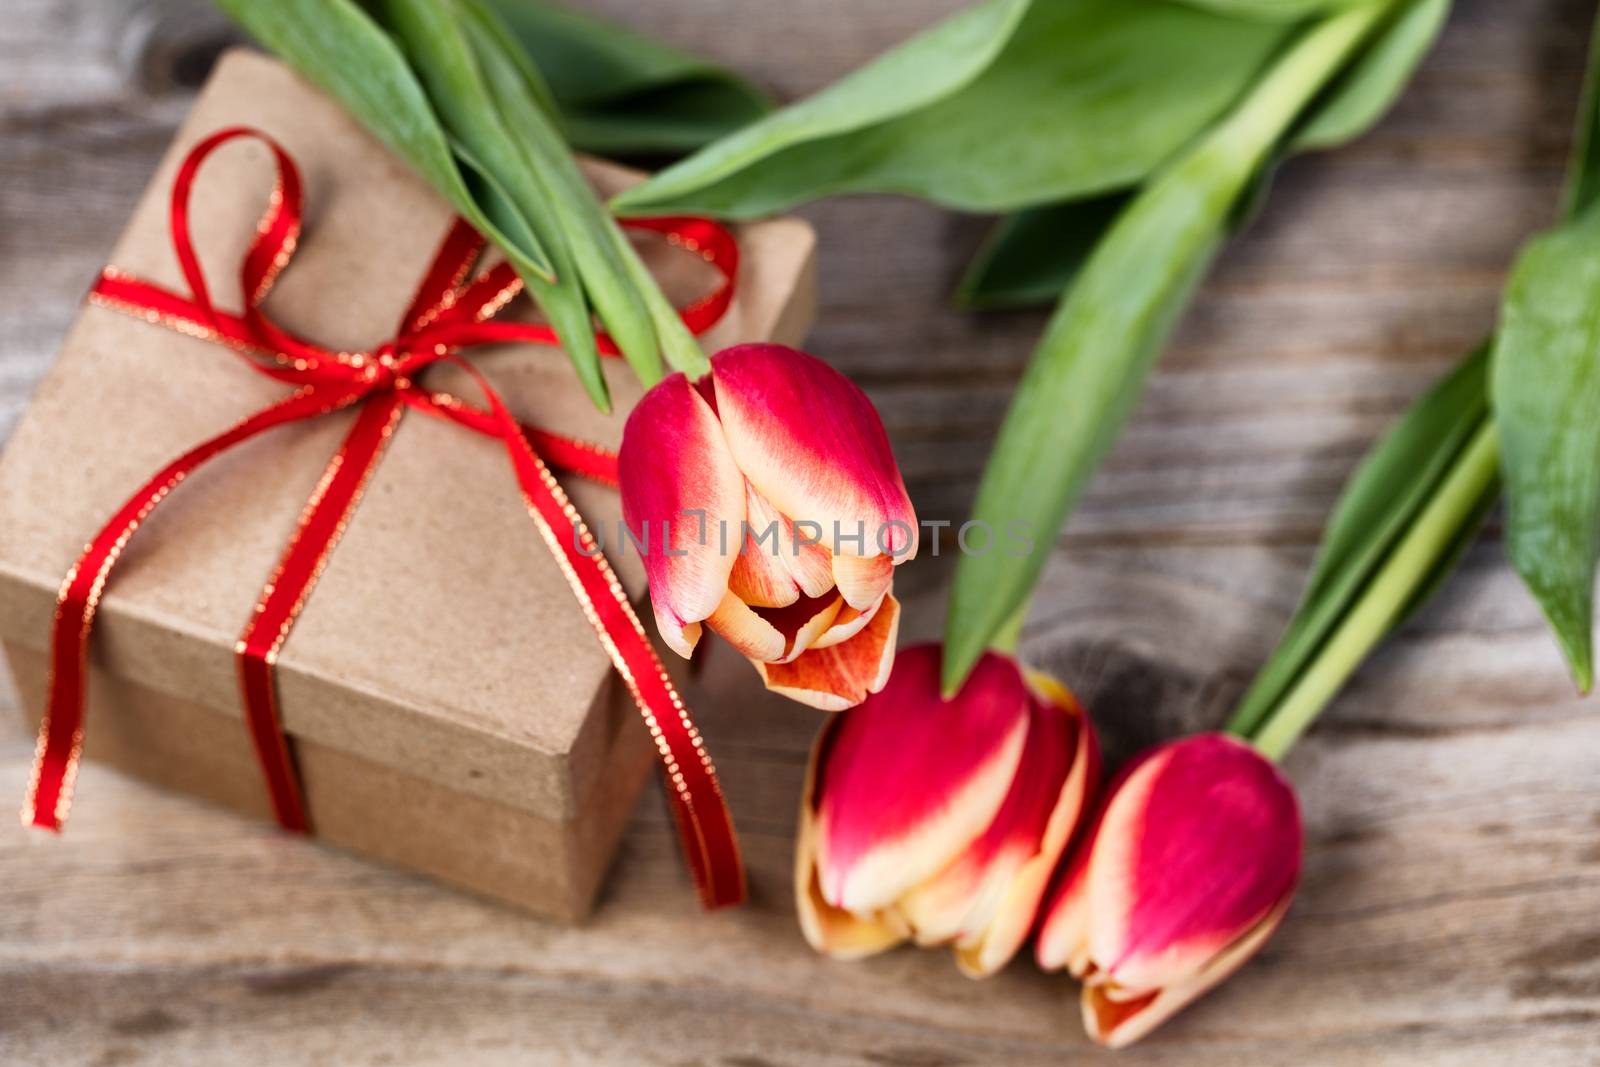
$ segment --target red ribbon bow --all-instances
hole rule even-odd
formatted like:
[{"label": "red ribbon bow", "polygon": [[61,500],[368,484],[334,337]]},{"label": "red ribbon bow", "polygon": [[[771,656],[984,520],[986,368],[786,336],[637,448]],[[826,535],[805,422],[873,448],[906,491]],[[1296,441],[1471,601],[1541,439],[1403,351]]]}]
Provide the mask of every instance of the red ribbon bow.
[{"label": "red ribbon bow", "polygon": [[[286,829],[309,829],[298,782],[276,708],[272,665],[401,417],[408,407],[446,418],[504,443],[529,513],[632,696],[658,748],[686,856],[706,907],[739,903],[746,892],[742,862],[724,797],[700,737],[618,580],[545,461],[607,484],[616,484],[616,455],[597,446],[519,425],[481,374],[455,353],[472,345],[509,342],[558,343],[548,325],[493,321],[523,284],[505,263],[467,280],[485,242],[464,220],[455,220],[392,340],[364,353],[335,352],[291,335],[267,319],[260,306],[296,247],[301,225],[302,185],[294,161],[276,141],[260,131],[236,126],[212,134],[188,153],[174,184],[171,209],[172,242],[191,297],[105,269],[89,299],[232,347],[252,369],[295,387],[293,392],[177,458],[144,484],[98,533],[63,582],[54,621],[48,701],[23,817],[24,824],[58,830],[67,817],[83,736],[86,651],[95,610],[110,572],[132,534],[168,493],[207,460],[268,429],[357,407],[357,416],[306,505],[297,527],[235,647],[246,718],[278,820]],[[241,267],[242,315],[214,308],[189,235],[188,204],[195,176],[205,159],[220,145],[245,136],[266,143],[277,160],[278,183]],[[732,298],[739,251],[729,232],[707,219],[661,218],[625,224],[664,233],[675,243],[698,252],[724,275],[719,290],[681,312],[686,325],[698,335],[722,317]],[[418,385],[419,371],[445,361],[468,373],[486,398],[485,409]],[[614,355],[616,347],[602,334],[600,349]]]}]

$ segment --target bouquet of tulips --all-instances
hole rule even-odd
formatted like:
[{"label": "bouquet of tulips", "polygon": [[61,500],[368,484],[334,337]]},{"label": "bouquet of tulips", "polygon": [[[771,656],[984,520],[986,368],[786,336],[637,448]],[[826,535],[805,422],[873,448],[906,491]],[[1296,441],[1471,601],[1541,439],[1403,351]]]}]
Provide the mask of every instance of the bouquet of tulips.
[{"label": "bouquet of tulips", "polygon": [[[687,658],[708,628],[745,655],[766,687],[828,712],[813,748],[800,815],[794,881],[801,931],[820,952],[857,959],[902,943],[951,947],[964,973],[993,975],[1032,939],[1038,965],[1077,976],[1089,1035],[1114,1047],[1136,1040],[1246,962],[1285,917],[1299,876],[1303,833],[1294,790],[1275,765],[1372,647],[1436,588],[1505,483],[1512,559],[1550,616],[1582,686],[1589,686],[1592,585],[1600,541],[1600,374],[1594,373],[1600,287],[1594,98],[1586,100],[1564,223],[1532,242],[1513,273],[1499,333],[1419,402],[1357,471],[1333,515],[1299,612],[1224,731],[1183,738],[1141,754],[1104,780],[1092,721],[1063,684],[1018,663],[1017,637],[1048,546],[1137,402],[1142,383],[1217,250],[1249,217],[1280,160],[1357,137],[1394,101],[1449,13],[1449,0],[983,0],[807,100],[773,112],[740,80],[530,0],[292,0],[270,5],[219,0],[251,31],[336,95],[505,250],[556,329],[597,404],[606,404],[593,327],[597,317],[650,390],[629,417],[619,461],[626,524],[643,551],[661,638]],[[990,456],[973,518],[1038,548],[961,557],[943,643],[898,650],[894,571],[916,557],[921,530],[878,414],[862,391],[817,357],[769,344],[702,354],[572,166],[570,143],[657,153],[703,148],[617,199],[615,212],[755,216],[842,191],[910,193],[960,210],[1007,213],[959,289],[971,307],[1057,301]],[[672,84],[700,81],[689,110],[674,118]]]}]

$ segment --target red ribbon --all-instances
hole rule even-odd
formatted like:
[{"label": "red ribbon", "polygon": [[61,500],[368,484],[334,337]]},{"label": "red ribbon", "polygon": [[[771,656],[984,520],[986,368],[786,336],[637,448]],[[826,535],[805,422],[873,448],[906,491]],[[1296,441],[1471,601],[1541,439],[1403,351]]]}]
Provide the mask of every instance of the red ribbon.
[{"label": "red ribbon", "polygon": [[[252,369],[295,387],[289,394],[180,456],[146,482],[97,534],[63,582],[55,615],[48,701],[23,817],[24,824],[58,830],[67,818],[82,743],[88,638],[98,603],[113,565],[145,517],[192,471],[229,448],[274,427],[354,408],[357,416],[316,487],[234,650],[247,721],[279,823],[294,831],[310,829],[297,777],[277,711],[273,664],[406,408],[444,417],[504,443],[529,514],[629,691],[658,748],[686,856],[706,907],[739,903],[746,893],[742,862],[725,799],[700,736],[619,582],[546,462],[607,484],[616,485],[615,452],[518,424],[485,379],[455,352],[474,345],[510,342],[559,343],[548,325],[493,321],[523,284],[507,263],[468,279],[485,243],[462,219],[455,220],[392,340],[360,354],[333,351],[289,334],[267,319],[260,306],[295,249],[301,227],[302,185],[293,159],[269,135],[237,126],[212,134],[190,152],[179,171],[171,199],[173,247],[191,293],[188,297],[106,268],[89,299],[233,348]],[[188,204],[196,173],[215,148],[244,136],[266,143],[275,157],[279,181],[241,267],[242,315],[231,315],[214,307],[189,235]],[[685,324],[698,335],[722,317],[732,298],[739,251],[729,231],[703,218],[632,220],[625,225],[659,232],[711,262],[725,279],[717,291],[682,311]],[[487,401],[482,409],[417,384],[417,376],[427,365],[453,363],[471,376]],[[601,351],[616,352],[611,340],[601,334]]]}]

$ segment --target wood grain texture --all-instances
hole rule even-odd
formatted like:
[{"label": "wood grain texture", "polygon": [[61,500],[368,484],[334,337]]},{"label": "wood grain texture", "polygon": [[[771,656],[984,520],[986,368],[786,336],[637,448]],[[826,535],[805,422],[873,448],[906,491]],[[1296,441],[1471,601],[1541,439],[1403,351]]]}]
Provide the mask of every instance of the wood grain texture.
[{"label": "wood grain texture", "polygon": [[[990,983],[967,982],[942,953],[902,951],[856,966],[818,960],[799,939],[786,897],[793,811],[815,715],[756,692],[748,667],[721,648],[694,697],[749,848],[755,902],[737,913],[698,916],[658,797],[640,805],[598,915],[582,930],[543,924],[91,768],[63,839],[0,831],[0,1062],[8,1064],[556,1064],[924,1067],[1114,1061],[1084,1046],[1070,984],[1019,963]],[[1502,273],[1522,236],[1552,217],[1591,7],[1581,0],[1461,0],[1444,39],[1392,117],[1357,146],[1288,165],[1263,216],[1226,254],[1171,348],[1141,409],[1061,542],[1026,633],[1027,658],[1060,674],[1090,704],[1113,752],[1221,720],[1290,611],[1320,523],[1356,457],[1398,411],[1490,326]],[[1283,931],[1237,979],[1116,1063],[1180,1065],[1595,1064],[1600,1052],[1600,716],[1571,693],[1555,649],[1491,532],[1443,597],[1377,655],[1288,763],[1307,811],[1309,846],[1304,888]],[[233,35],[199,0],[9,0],[0,28],[0,438],[45,366],[211,56]],[[846,199],[807,209],[821,232],[822,310],[811,347],[861,379],[883,409],[923,514],[960,520],[1007,396],[1042,322],[1038,315],[961,316],[943,300],[985,224],[900,200]],[[673,5],[594,0],[587,6],[742,68],[787,96],[812,90],[957,5],[956,0],[681,0]],[[945,566],[925,560],[908,577],[907,641],[938,631]],[[20,793],[32,742],[12,727],[0,733],[0,800]]]}]

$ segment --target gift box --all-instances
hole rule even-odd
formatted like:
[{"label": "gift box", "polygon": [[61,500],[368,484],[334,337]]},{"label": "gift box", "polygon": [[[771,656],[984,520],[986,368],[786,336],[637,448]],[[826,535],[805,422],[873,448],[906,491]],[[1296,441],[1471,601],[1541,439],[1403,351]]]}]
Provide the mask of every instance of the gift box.
[{"label": "gift box", "polygon": [[[311,827],[318,839],[544,914],[575,920],[587,911],[657,749],[551,549],[535,532],[500,443],[445,420],[409,415],[395,430],[275,661],[277,709]],[[146,518],[101,597],[88,659],[84,757],[260,817],[273,814],[241,706],[236,641],[355,413],[342,412],[277,428],[210,460]],[[0,636],[24,705],[38,725],[50,679],[50,638],[63,578],[108,516],[171,458],[286,394],[284,385],[243,369],[222,344],[95,301],[86,305],[0,460]],[[451,208],[332,102],[274,60],[239,50],[222,58],[108,261],[121,273],[182,290],[168,227],[171,190],[188,150],[218,129],[243,125],[271,134],[298,163],[304,184],[305,232],[265,307],[292,334],[358,352],[391,334],[452,222]],[[700,340],[708,351],[750,339],[799,343],[813,310],[812,230],[800,220],[778,219],[730,227],[740,255],[731,303]],[[522,423],[614,449],[639,386],[621,360],[604,360],[615,411],[596,411],[558,348],[498,343],[465,354]],[[189,227],[217,307],[240,308],[239,266],[273,186],[272,154],[262,143],[242,142],[217,151],[194,186]],[[719,284],[710,264],[649,234],[637,243],[668,296],[683,307]],[[614,489],[562,477],[571,501],[593,529],[616,532],[622,509]],[[474,385],[461,367],[428,367],[427,386],[471,398]],[[638,601],[646,588],[637,554],[609,553],[628,595]],[[608,195],[639,176],[608,164],[584,163],[591,182]],[[96,803],[93,768],[77,781],[77,805]],[[508,316],[535,316],[524,297]]]}]

